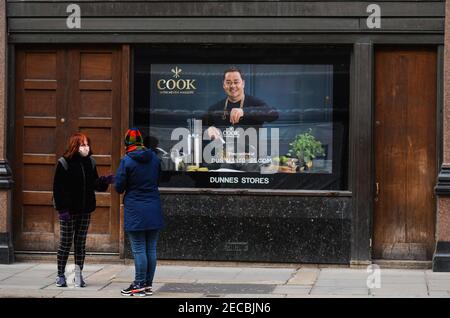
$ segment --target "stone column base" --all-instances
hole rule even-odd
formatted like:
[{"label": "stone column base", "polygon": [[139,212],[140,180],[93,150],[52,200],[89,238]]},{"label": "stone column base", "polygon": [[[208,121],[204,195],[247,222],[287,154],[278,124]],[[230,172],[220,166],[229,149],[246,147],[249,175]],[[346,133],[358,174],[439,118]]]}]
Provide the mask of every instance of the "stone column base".
[{"label": "stone column base", "polygon": [[10,215],[11,217],[10,191],[14,183],[12,180],[12,173],[8,163],[6,160],[0,160],[0,221],[3,224],[0,224],[0,264],[9,264],[14,262],[14,252],[12,242],[12,237],[10,228],[11,220]]},{"label": "stone column base", "polygon": [[0,233],[0,264],[10,264],[14,262],[14,253],[13,246],[12,246],[10,233]]},{"label": "stone column base", "polygon": [[433,257],[433,272],[450,272],[450,242],[448,242],[438,241],[437,243],[436,250]]}]

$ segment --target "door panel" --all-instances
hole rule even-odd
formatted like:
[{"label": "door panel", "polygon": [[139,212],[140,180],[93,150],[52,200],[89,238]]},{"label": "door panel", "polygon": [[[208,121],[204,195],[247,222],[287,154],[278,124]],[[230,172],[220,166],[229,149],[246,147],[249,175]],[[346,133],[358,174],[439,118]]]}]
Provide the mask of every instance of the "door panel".
[{"label": "door panel", "polygon": [[[96,161],[99,175],[106,175],[116,172],[116,164],[119,160],[120,151],[112,142],[120,144],[120,59],[120,51],[109,51],[80,49],[71,51],[75,68],[73,72],[74,89],[72,91],[72,100],[70,104],[70,116],[74,121],[75,129],[84,133],[89,136]],[[119,195],[110,187],[107,193],[97,193],[97,210],[92,216],[92,223],[87,240],[87,246],[88,250],[109,251],[116,247],[115,251],[118,251],[119,223]]]},{"label": "door panel", "polygon": [[436,51],[432,49],[398,49],[385,48],[375,51],[375,171],[379,192],[375,199],[374,222],[374,258],[428,260],[432,257],[434,242],[435,199],[433,191],[436,175]]},{"label": "door panel", "polygon": [[[119,160],[120,152],[120,114],[121,52],[114,48],[101,49],[91,48],[81,48],[46,50],[31,49],[17,49],[16,70],[16,161],[14,168],[16,184],[14,192],[14,233],[16,250],[47,251],[56,251],[59,238],[59,225],[57,214],[52,205],[52,187],[54,170],[57,160],[64,152],[68,138],[71,133],[78,131],[86,133],[91,139],[91,143],[100,176],[113,173]],[[111,188],[105,193],[96,193],[98,208],[93,214],[87,242],[87,249],[91,252],[118,252],[119,244],[119,197]]]},{"label": "door panel", "polygon": [[57,105],[62,105],[64,92],[56,88],[64,86],[64,79],[57,74],[58,67],[64,64],[64,53],[56,50],[38,51],[29,50],[25,51],[18,51],[16,69],[16,147],[14,201],[14,232],[15,246],[17,250],[55,250],[55,231],[56,215],[51,203],[52,176],[58,147],[56,118],[59,111]]}]

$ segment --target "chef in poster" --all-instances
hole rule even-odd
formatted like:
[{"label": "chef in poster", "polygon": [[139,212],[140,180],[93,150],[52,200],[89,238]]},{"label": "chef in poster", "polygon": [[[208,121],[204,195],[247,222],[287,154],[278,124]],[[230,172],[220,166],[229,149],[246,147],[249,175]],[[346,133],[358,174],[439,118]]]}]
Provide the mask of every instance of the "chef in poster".
[{"label": "chef in poster", "polygon": [[[245,129],[251,127],[258,132],[264,123],[275,121],[278,117],[278,112],[263,101],[251,95],[246,95],[244,90],[245,86],[244,76],[241,70],[235,67],[230,67],[224,71],[223,82],[223,88],[227,97],[210,106],[208,110],[204,115],[202,119],[203,123],[207,127],[207,134],[212,141],[217,138],[221,139],[225,144],[225,139],[234,133],[235,129],[239,127]],[[245,151],[251,151],[251,148],[257,149],[257,145],[249,145]]]}]

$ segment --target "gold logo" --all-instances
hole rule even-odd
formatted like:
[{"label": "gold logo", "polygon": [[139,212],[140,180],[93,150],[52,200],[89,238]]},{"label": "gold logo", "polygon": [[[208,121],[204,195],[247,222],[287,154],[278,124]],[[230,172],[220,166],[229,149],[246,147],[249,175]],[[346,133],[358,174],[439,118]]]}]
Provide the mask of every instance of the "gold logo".
[{"label": "gold logo", "polygon": [[181,79],[181,73],[183,70],[177,66],[176,66],[170,70],[175,75],[171,76],[176,79],[159,79],[156,84],[160,94],[193,94],[196,89],[196,79]]},{"label": "gold logo", "polygon": [[181,69],[176,66],[174,70],[173,67],[171,71],[174,73],[174,77],[173,75],[174,78],[178,78],[181,76],[179,75],[182,71],[182,69]]}]

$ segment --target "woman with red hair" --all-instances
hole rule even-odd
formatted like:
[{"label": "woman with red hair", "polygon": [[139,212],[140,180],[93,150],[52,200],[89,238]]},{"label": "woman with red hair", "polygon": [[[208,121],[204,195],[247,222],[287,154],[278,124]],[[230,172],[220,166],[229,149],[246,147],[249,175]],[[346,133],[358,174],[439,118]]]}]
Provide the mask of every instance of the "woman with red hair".
[{"label": "woman with red hair", "polygon": [[90,222],[90,215],[96,208],[96,204],[95,191],[105,192],[108,188],[109,184],[113,183],[113,176],[99,177],[97,171],[94,159],[91,157],[92,151],[89,138],[85,135],[81,133],[75,133],[69,139],[67,149],[64,154],[58,161],[54,177],[53,190],[54,205],[59,214],[60,226],[60,239],[57,257],[57,261],[58,275],[56,279],[56,287],[67,287],[65,273],[65,269],[72,243],[74,243],[75,261],[75,277],[74,282],[76,287],[86,287],[82,274],[85,256],[85,248],[87,233]]}]

